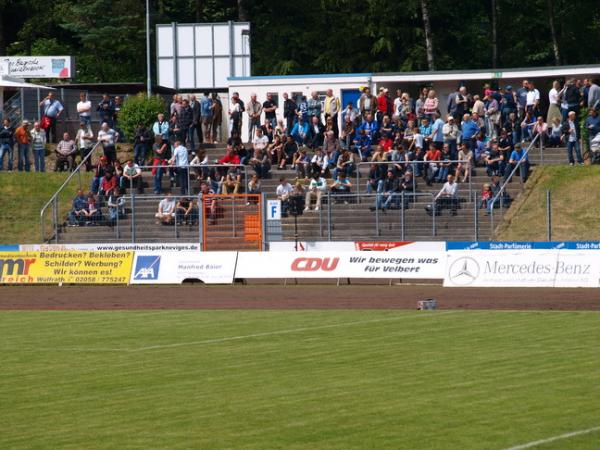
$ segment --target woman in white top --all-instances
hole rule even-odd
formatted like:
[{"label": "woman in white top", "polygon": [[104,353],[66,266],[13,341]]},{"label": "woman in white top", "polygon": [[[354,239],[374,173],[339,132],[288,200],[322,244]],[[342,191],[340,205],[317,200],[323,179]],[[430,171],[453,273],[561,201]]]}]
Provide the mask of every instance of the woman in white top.
[{"label": "woman in white top", "polygon": [[559,93],[560,87],[560,83],[555,80],[552,88],[549,92],[549,107],[547,117],[547,124],[553,124],[555,118],[562,119],[560,105],[560,97]]}]

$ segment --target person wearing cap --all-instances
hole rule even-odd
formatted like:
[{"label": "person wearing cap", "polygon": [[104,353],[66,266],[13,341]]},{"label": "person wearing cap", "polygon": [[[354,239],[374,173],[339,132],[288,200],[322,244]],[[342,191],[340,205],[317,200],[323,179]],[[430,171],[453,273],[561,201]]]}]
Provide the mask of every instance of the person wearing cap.
[{"label": "person wearing cap", "polygon": [[46,136],[45,131],[41,128],[40,124],[37,120],[34,124],[34,128],[30,132],[34,158],[34,164],[36,172],[45,172],[45,154]]},{"label": "person wearing cap", "polygon": [[18,171],[20,172],[24,170],[28,172],[30,171],[30,166],[29,149],[31,137],[30,138],[29,126],[30,124],[28,120],[23,120],[21,126],[16,129],[14,135],[15,140],[17,144],[18,150]]},{"label": "person wearing cap", "polygon": [[443,144],[448,145],[452,159],[456,159],[458,151],[457,145],[457,141],[459,133],[459,129],[457,124],[455,123],[455,119],[453,115],[449,114],[447,117],[447,122],[443,126],[442,130],[443,138]]},{"label": "person wearing cap", "polygon": [[75,141],[79,151],[81,161],[85,160],[85,164],[86,172],[89,172],[93,170],[92,165],[92,156],[88,157],[93,148],[93,140],[94,135],[91,128],[85,121],[81,121],[79,128],[75,137]]}]

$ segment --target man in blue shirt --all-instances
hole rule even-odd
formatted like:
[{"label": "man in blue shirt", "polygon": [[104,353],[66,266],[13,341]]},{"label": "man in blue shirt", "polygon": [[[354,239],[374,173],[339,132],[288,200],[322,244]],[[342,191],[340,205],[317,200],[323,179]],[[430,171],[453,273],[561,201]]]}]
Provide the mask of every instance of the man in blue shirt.
[{"label": "man in blue shirt", "polygon": [[213,111],[213,102],[208,92],[204,92],[204,95],[200,101],[200,113],[202,125],[202,131],[204,143],[212,143],[213,141],[212,131]]},{"label": "man in blue shirt", "polygon": [[463,122],[461,126],[462,134],[462,142],[467,145],[470,150],[474,150],[475,144],[475,136],[479,133],[480,129],[479,125],[474,121],[471,118],[470,114],[466,113],[463,117]]},{"label": "man in blue shirt", "polygon": [[440,114],[436,111],[433,115],[435,120],[432,126],[432,130],[431,135],[432,140],[437,150],[442,150],[443,146],[444,138],[443,133],[444,121],[440,118]]},{"label": "man in blue shirt", "polygon": [[514,143],[514,149],[511,153],[509,159],[508,164],[505,170],[505,180],[509,179],[512,172],[520,160],[521,162],[519,168],[520,176],[523,183],[527,180],[528,175],[529,171],[529,167],[528,154],[525,152],[520,143]]},{"label": "man in blue shirt", "polygon": [[42,109],[42,123],[47,121],[45,130],[46,132],[46,140],[50,143],[56,143],[56,123],[64,109],[64,108],[60,101],[55,98],[55,94],[51,91],[46,98],[41,101],[39,105]]}]

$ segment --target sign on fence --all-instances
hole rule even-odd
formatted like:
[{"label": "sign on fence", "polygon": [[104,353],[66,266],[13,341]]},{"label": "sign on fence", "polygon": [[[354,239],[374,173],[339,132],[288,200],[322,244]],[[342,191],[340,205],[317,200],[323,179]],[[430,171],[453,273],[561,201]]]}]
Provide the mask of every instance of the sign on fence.
[{"label": "sign on fence", "polygon": [[444,253],[436,253],[414,252],[399,254],[366,254],[362,252],[299,252],[245,253],[239,252],[235,278],[374,278],[392,279],[396,278],[429,279],[443,278],[445,263]]},{"label": "sign on fence", "polygon": [[73,77],[73,62],[71,56],[16,56],[12,57],[4,56],[1,60],[2,65],[5,69],[5,75],[17,78],[69,78]]},{"label": "sign on fence", "polygon": [[42,251],[40,252],[18,252],[0,253],[0,283],[18,284],[128,284],[134,252],[52,251]]}]

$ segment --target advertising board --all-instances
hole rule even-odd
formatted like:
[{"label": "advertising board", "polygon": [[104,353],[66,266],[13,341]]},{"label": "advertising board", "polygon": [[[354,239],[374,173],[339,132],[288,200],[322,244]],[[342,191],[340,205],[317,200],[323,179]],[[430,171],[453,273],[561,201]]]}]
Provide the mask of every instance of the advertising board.
[{"label": "advertising board", "polygon": [[186,280],[199,280],[207,284],[229,284],[233,282],[236,264],[237,252],[205,252],[201,253],[183,252],[143,252],[137,251],[135,257],[130,282],[132,284],[179,284]]},{"label": "advertising board", "polygon": [[26,251],[45,251],[68,250],[81,250],[104,251],[148,251],[152,252],[171,251],[188,251],[197,252],[201,251],[201,247],[199,243],[112,243],[83,243],[73,244],[66,243],[62,244],[30,244],[17,246],[17,250]]},{"label": "advertising board", "polygon": [[444,275],[445,260],[444,253],[426,252],[412,252],[404,254],[367,254],[360,252],[274,252],[265,253],[251,252],[245,253],[239,252],[235,278],[377,278],[391,279],[396,278],[427,279],[441,279]]},{"label": "advertising board", "polygon": [[2,56],[0,60],[6,69],[5,75],[16,78],[69,78],[73,77],[73,62],[71,56]]},{"label": "advertising board", "polygon": [[0,283],[17,284],[128,284],[130,275],[133,252],[122,251],[116,252],[70,251],[42,251],[38,252],[12,252],[0,253]]},{"label": "advertising board", "polygon": [[[425,241],[421,242],[409,241],[298,241],[298,251],[365,251],[414,251],[437,252],[445,252],[446,248],[445,242],[432,241],[430,242]],[[270,242],[269,247],[269,251],[295,251],[295,241],[283,241],[281,242]]]},{"label": "advertising board", "polygon": [[444,279],[444,286],[450,287],[600,287],[600,251],[548,250],[504,251],[449,251]]}]

